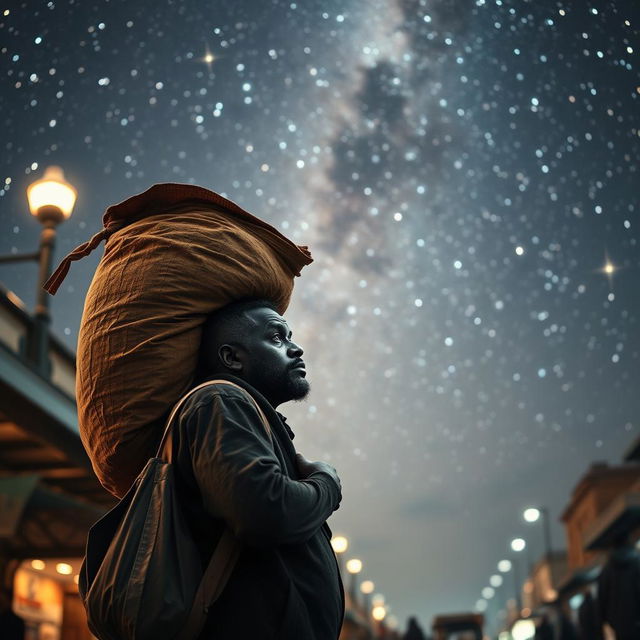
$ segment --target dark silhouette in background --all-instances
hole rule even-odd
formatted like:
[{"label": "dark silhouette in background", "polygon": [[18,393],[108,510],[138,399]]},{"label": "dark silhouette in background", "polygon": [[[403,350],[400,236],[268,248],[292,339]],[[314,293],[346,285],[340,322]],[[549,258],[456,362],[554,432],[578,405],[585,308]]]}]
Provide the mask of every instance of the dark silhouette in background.
[{"label": "dark silhouette in background", "polygon": [[543,616],[539,622],[536,627],[535,636],[535,640],[554,640],[554,634],[553,627],[549,620],[546,616]]},{"label": "dark silhouette in background", "polygon": [[406,631],[403,636],[403,640],[427,640],[427,638],[421,627],[419,625],[415,617],[410,617],[408,621],[408,626]]},{"label": "dark silhouette in background", "polygon": [[598,610],[603,623],[608,623],[613,629],[616,635],[616,640],[638,640],[640,636],[640,554],[631,542],[628,536],[623,536],[611,551],[598,579]]},{"label": "dark silhouette in background", "polygon": [[25,632],[25,621],[15,613],[12,608],[13,593],[7,589],[2,589],[0,592],[0,637],[4,640],[24,640]]}]

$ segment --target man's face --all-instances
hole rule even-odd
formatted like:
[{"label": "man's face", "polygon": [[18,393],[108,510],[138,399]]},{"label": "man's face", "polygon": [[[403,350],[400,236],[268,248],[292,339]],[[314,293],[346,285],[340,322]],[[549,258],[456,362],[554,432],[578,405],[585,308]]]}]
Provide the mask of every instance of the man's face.
[{"label": "man's face", "polygon": [[307,396],[311,385],[306,379],[306,372],[302,358],[304,350],[292,341],[292,334],[285,320],[277,312],[265,307],[261,307],[244,312],[250,324],[246,336],[238,348],[236,357],[242,366],[239,375],[266,397],[274,407],[291,400],[300,400]]}]

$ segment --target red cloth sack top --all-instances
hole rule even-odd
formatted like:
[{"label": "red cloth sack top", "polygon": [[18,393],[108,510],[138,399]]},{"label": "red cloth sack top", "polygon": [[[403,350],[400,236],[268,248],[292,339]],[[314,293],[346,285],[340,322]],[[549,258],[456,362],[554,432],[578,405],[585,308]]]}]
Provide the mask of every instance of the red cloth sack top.
[{"label": "red cloth sack top", "polygon": [[65,258],[44,287],[53,295],[63,280],[71,262],[89,254],[104,238],[107,242],[86,297],[78,340],[76,390],[80,435],[99,480],[107,490],[118,497],[124,495],[149,458],[153,456],[169,410],[194,382],[203,321],[215,310],[248,296],[272,299],[281,314],[287,309],[293,287],[293,279],[312,259],[306,246],[297,246],[277,230],[220,195],[198,186],[168,183],[157,185],[106,210],[103,218],[104,229]]}]

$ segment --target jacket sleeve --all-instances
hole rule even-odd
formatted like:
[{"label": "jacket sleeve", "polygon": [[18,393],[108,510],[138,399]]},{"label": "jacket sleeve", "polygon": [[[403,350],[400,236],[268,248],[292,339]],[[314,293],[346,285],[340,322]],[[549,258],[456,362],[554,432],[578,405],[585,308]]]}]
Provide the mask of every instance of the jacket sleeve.
[{"label": "jacket sleeve", "polygon": [[202,496],[203,506],[211,516],[223,519],[238,538],[250,545],[263,547],[304,542],[314,534],[338,506],[341,499],[340,488],[329,474],[318,472],[298,481],[287,476],[274,452],[267,432],[254,406],[245,399],[227,394],[215,394],[195,406],[186,416],[190,453],[194,475]]}]

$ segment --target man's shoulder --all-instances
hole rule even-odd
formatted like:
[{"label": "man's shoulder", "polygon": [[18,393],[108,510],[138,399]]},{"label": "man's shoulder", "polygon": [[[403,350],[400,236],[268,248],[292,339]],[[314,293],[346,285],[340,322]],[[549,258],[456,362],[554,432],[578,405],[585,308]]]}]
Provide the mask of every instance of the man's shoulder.
[{"label": "man's shoulder", "polygon": [[234,404],[238,401],[244,401],[253,404],[252,398],[248,391],[233,383],[222,380],[216,380],[203,383],[194,389],[190,394],[183,407],[183,411],[192,410],[199,406],[206,405],[217,405]]}]

